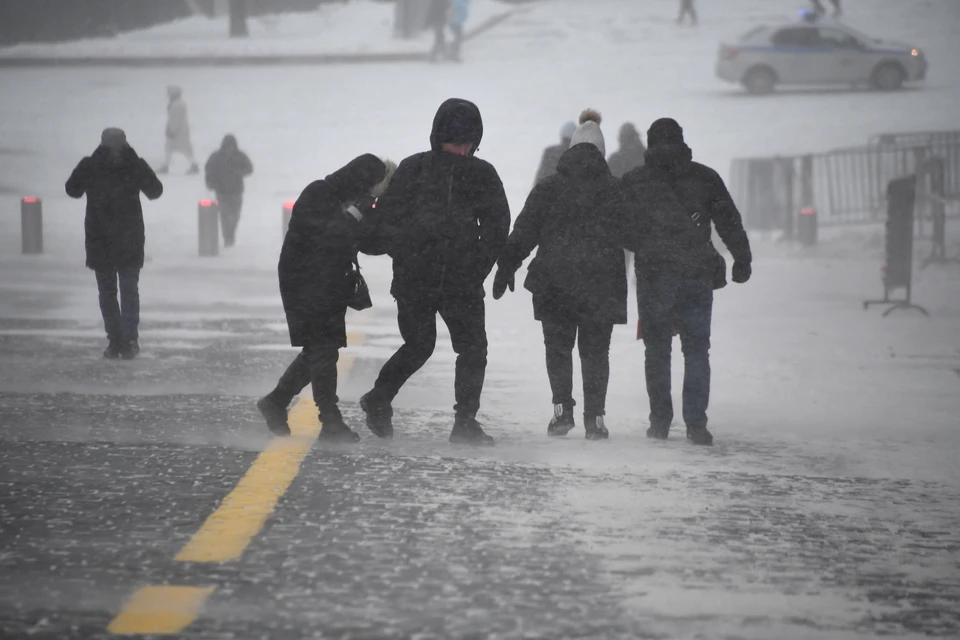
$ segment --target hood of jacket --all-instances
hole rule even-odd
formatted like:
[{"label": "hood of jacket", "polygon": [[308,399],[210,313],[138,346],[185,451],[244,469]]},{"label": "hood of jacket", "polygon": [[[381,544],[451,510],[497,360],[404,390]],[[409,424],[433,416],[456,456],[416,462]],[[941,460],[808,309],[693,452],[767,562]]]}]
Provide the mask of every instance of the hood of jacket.
[{"label": "hood of jacket", "polygon": [[598,177],[611,175],[609,167],[603,155],[594,144],[582,143],[570,147],[562,155],[557,166],[558,173],[566,178],[577,179],[594,179]]},{"label": "hood of jacket", "polygon": [[666,144],[650,147],[644,154],[646,166],[656,170],[675,175],[683,174],[692,165],[692,150],[685,144]]},{"label": "hood of jacket", "polygon": [[618,138],[620,146],[623,148],[634,148],[638,147],[643,148],[644,146],[639,133],[635,127],[631,124],[627,123],[621,127]]},{"label": "hood of jacket", "polygon": [[479,147],[483,134],[483,124],[479,108],[473,103],[467,100],[455,98],[451,98],[441,104],[435,116],[430,137],[431,150],[441,152],[443,143],[472,143],[474,154]]},{"label": "hood of jacket", "polygon": [[359,156],[337,171],[327,176],[325,180],[332,188],[338,199],[343,203],[352,203],[369,192],[384,179],[387,172],[387,166],[378,158],[370,153]]},{"label": "hood of jacket", "polygon": [[222,140],[220,151],[234,151],[238,150],[238,144],[237,140],[235,136],[231,134],[226,134]]}]

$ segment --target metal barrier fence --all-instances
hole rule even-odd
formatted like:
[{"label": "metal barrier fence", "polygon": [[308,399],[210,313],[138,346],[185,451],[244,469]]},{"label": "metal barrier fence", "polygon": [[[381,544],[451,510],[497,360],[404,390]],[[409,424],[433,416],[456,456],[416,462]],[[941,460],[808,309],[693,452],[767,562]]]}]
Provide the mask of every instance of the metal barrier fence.
[{"label": "metal barrier fence", "polygon": [[[792,233],[793,217],[800,208],[813,208],[817,210],[820,224],[831,225],[881,221],[885,216],[887,184],[892,180],[910,174],[918,174],[917,220],[921,227],[934,199],[960,200],[960,132],[935,132],[930,133],[877,136],[868,147],[835,150],[824,154],[789,157],[735,159],[731,164],[730,189],[748,228],[767,231],[782,229]],[[942,163],[942,183],[938,181],[935,195],[927,173],[932,163]]]}]

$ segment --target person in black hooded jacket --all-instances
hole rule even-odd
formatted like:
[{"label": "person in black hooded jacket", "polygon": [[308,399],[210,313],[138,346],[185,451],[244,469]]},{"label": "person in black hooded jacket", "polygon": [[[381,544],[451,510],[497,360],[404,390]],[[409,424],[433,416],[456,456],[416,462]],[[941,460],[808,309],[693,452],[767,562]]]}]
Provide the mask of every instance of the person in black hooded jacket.
[{"label": "person in black hooded jacket", "polygon": [[85,228],[86,267],[95,271],[99,292],[100,307],[109,344],[104,353],[105,358],[135,359],[139,352],[138,334],[139,318],[139,275],[144,263],[145,232],[140,193],[154,201],[162,195],[163,187],[153,170],[127,143],[125,134],[121,129],[109,128],[102,132],[101,143],[91,156],[83,158],[71,174],[65,185],[66,193],[73,198],[87,197]]},{"label": "person in black hooded jacket", "polygon": [[509,205],[496,168],[475,156],[484,131],[478,106],[463,99],[450,99],[441,104],[436,114],[430,138],[431,150],[410,156],[400,164],[390,187],[376,203],[380,223],[378,231],[393,261],[392,294],[397,301],[399,330],[405,343],[382,368],[373,389],[360,399],[370,431],[385,439],[393,436],[391,403],[405,382],[427,362],[435,347],[437,314],[446,322],[457,357],[455,378],[456,416],[450,441],[474,444],[493,444],[493,438],[484,433],[475,416],[479,408],[487,359],[487,346],[483,283],[493,267],[506,240],[510,222]]},{"label": "person in black hooded jacket", "polygon": [[220,215],[222,232],[225,246],[230,247],[234,245],[236,232],[242,208],[244,187],[244,178],[253,173],[253,167],[248,155],[239,149],[236,137],[229,133],[223,138],[220,149],[211,154],[205,166],[205,185],[216,193]]},{"label": "person in black hooded jacket", "polygon": [[627,288],[624,259],[623,211],[618,182],[611,173],[604,158],[604,139],[599,126],[601,118],[594,110],[583,111],[569,149],[559,159],[558,172],[539,183],[530,194],[501,255],[494,283],[494,298],[499,299],[508,287],[513,290],[515,272],[534,248],[539,248],[529,267],[525,287],[533,293],[534,317],[542,323],[546,353],[546,366],[553,396],[554,413],[547,430],[549,436],[564,436],[575,426],[574,415],[572,349],[578,339],[584,386],[584,425],[587,439],[605,439],[609,435],[604,423],[606,393],[609,377],[609,348],[614,325],[627,323]]},{"label": "person in black hooded jacket", "polygon": [[644,154],[646,149],[634,124],[628,122],[622,125],[618,137],[620,146],[618,150],[609,156],[608,163],[611,173],[617,178],[622,178],[628,171],[644,166]]},{"label": "person in black hooded jacket", "polygon": [[332,174],[307,186],[295,202],[281,252],[278,267],[280,291],[292,346],[302,347],[302,351],[284,373],[274,390],[257,402],[270,430],[277,435],[290,435],[286,410],[294,396],[310,382],[322,427],[320,438],[348,442],[360,439],[344,422],[337,403],[337,365],[340,349],[346,346],[345,315],[354,290],[357,253],[370,241],[369,227],[358,204],[369,196],[376,197],[386,188],[391,176],[391,165],[370,154],[360,156]]},{"label": "person in black hooded jacket", "polygon": [[725,265],[711,241],[711,221],[733,258],[732,280],[742,284],[750,278],[752,257],[749,242],[738,211],[722,179],[713,169],[692,161],[692,152],[684,141],[682,127],[673,119],[663,118],[654,122],[649,130],[645,166],[627,173],[622,180],[622,188],[633,219],[631,246],[635,253],[638,308],[644,336],[646,384],[650,402],[650,427],[647,432],[649,438],[667,439],[673,416],[670,367],[673,327],[678,327],[685,364],[683,391],[683,413],[688,439],[698,444],[712,444],[712,435],[707,428],[710,376],[709,356],[713,290],[725,284]]}]

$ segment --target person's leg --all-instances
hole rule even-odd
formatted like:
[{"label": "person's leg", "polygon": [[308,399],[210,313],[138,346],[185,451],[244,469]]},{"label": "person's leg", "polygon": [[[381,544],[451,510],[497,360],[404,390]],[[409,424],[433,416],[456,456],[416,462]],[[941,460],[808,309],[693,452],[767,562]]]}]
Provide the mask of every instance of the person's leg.
[{"label": "person's leg", "polygon": [[111,346],[119,346],[122,338],[122,323],[120,307],[118,301],[118,274],[116,268],[97,268],[95,272],[99,295],[99,303],[104,325],[104,329]]},{"label": "person's leg", "polygon": [[431,306],[425,306],[417,300],[398,300],[398,324],[403,344],[381,369],[373,390],[366,396],[373,402],[389,405],[407,380],[425,364],[432,354],[436,344],[436,310]]},{"label": "person's leg", "polygon": [[573,370],[572,353],[577,335],[577,325],[572,322],[561,322],[547,319],[542,322],[546,360],[546,366],[552,394],[552,404],[557,405],[563,405],[564,409],[571,411],[576,404],[572,396],[573,386]]},{"label": "person's leg", "polygon": [[708,278],[688,281],[683,283],[678,305],[678,321],[682,348],[685,363],[683,391],[683,418],[688,429],[705,429],[707,425],[707,411],[709,400],[711,374],[709,356],[713,296],[712,283]]},{"label": "person's leg", "polygon": [[579,328],[579,335],[578,342],[584,390],[584,418],[592,418],[605,415],[605,403],[609,379],[609,351],[612,333],[613,325],[604,323],[582,323]]},{"label": "person's leg", "polygon": [[637,290],[638,308],[645,346],[645,366],[646,384],[650,406],[650,420],[651,428],[658,437],[665,437],[673,418],[673,409],[671,395],[671,357],[676,291],[677,283],[671,278],[659,278],[638,280]]},{"label": "person's leg", "polygon": [[430,55],[432,61],[436,61],[442,57],[446,57],[447,50],[445,38],[445,26],[441,24],[434,27],[435,42]]},{"label": "person's leg", "polygon": [[573,322],[563,322],[547,318],[542,321],[547,373],[551,388],[554,413],[548,425],[547,433],[552,436],[565,435],[575,427],[573,409],[576,404],[572,396],[573,386],[573,371],[572,352],[577,336],[577,325]]},{"label": "person's leg", "polygon": [[301,392],[306,385],[311,381],[311,375],[308,357],[304,349],[299,354],[288,367],[280,378],[275,388],[257,402],[257,407],[266,421],[269,430],[274,434],[284,436],[291,434],[287,420],[287,409],[295,395]]},{"label": "person's leg", "polygon": [[485,307],[483,297],[449,299],[441,305],[440,314],[449,329],[453,350],[457,355],[455,377],[455,388],[456,402],[454,409],[457,414],[473,418],[479,409],[487,362],[487,340],[485,328]]},{"label": "person's leg", "polygon": [[451,25],[451,30],[453,33],[453,42],[451,48],[450,58],[455,61],[459,61],[461,57],[462,44],[463,38],[463,25]]},{"label": "person's leg", "polygon": [[229,247],[235,245],[235,236],[240,216],[242,205],[242,194],[218,194],[218,198],[222,233],[225,247]]},{"label": "person's leg", "polygon": [[339,345],[332,341],[326,340],[320,340],[305,347],[304,351],[309,371],[314,402],[318,408],[320,422],[325,423],[338,423],[343,421],[338,405],[337,387],[338,379],[337,364],[339,357]]},{"label": "person's leg", "polygon": [[138,332],[140,313],[139,281],[140,269],[136,267],[131,267],[118,270],[121,316],[122,321],[121,328],[122,339],[127,342],[138,340],[139,336]]}]

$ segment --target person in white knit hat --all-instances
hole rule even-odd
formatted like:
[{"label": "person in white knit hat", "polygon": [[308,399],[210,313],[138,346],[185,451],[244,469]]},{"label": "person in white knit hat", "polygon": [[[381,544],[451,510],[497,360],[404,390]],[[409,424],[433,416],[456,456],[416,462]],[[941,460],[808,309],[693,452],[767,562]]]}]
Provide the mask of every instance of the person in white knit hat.
[{"label": "person in white knit hat", "polygon": [[572,136],[569,149],[560,158],[556,174],[538,183],[530,194],[499,259],[493,292],[495,300],[514,287],[514,274],[535,247],[538,252],[529,265],[525,286],[533,295],[534,318],[542,323],[546,353],[546,362],[553,398],[553,415],[546,430],[549,436],[563,436],[575,427],[572,350],[578,340],[583,377],[585,438],[596,441],[610,436],[603,420],[609,373],[609,349],[613,325],[627,323],[627,287],[623,248],[623,212],[618,181],[612,174],[605,159],[605,144],[599,113],[589,108],[581,114],[576,132]]}]

